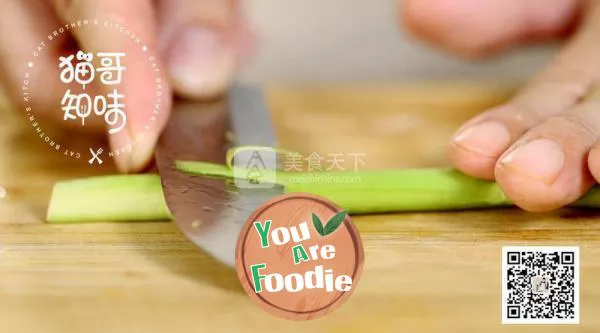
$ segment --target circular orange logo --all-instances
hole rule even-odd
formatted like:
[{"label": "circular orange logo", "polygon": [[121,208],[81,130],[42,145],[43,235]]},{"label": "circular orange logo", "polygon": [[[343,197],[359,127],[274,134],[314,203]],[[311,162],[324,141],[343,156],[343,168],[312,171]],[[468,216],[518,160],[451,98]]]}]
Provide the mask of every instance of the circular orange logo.
[{"label": "circular orange logo", "polygon": [[236,254],[237,273],[244,289],[253,300],[265,310],[274,315],[291,320],[308,320],[323,316],[334,310],[347,300],[356,287],[361,274],[364,262],[364,253],[359,233],[347,213],[328,200],[314,195],[303,193],[292,193],[277,197],[265,203],[250,216],[241,232],[237,243]]}]

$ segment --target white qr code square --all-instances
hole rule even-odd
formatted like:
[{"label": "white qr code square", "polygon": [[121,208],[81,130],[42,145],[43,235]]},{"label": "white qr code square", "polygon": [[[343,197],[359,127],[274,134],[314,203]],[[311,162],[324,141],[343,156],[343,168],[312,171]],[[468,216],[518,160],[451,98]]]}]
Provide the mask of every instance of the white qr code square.
[{"label": "white qr code square", "polygon": [[502,248],[502,324],[579,324],[579,247],[539,247],[535,246],[517,247],[510,246]]}]

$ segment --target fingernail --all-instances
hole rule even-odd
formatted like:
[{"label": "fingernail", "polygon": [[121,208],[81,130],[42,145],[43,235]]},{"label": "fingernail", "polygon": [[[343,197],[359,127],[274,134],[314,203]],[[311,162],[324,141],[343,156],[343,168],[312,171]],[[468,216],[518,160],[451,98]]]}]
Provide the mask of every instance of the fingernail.
[{"label": "fingernail", "polygon": [[129,128],[128,131],[123,131],[117,135],[110,137],[112,149],[117,151],[120,153],[114,155],[114,160],[119,171],[123,173],[134,173],[143,170],[148,164],[152,158],[157,139],[152,133],[142,133],[137,136],[131,135]]},{"label": "fingernail", "polygon": [[508,130],[503,124],[496,122],[485,122],[471,126],[456,135],[453,140],[455,144],[467,150],[471,151],[490,157],[497,157],[506,149],[511,142],[511,136]]},{"label": "fingernail", "polygon": [[562,169],[565,161],[565,156],[561,146],[554,141],[547,139],[539,139],[528,142],[524,145],[517,148],[500,160],[501,166],[509,166],[517,171],[522,173],[528,176],[548,183],[552,183],[558,175]]},{"label": "fingernail", "polygon": [[178,92],[193,97],[202,97],[218,93],[225,89],[234,73],[234,53],[233,48],[224,35],[215,30],[200,26],[191,26],[176,38],[169,52],[168,68],[173,84]]},{"label": "fingernail", "polygon": [[[124,130],[114,135],[109,135],[110,146],[112,150],[121,151],[121,148],[126,146],[127,144],[131,142],[131,136],[128,130]],[[128,173],[132,171],[131,157],[128,151],[125,153],[114,154],[114,160],[118,170],[124,173]]]},{"label": "fingernail", "polygon": [[156,137],[150,137],[150,134],[147,134],[145,139],[138,141],[133,150],[132,149],[131,162],[131,169],[136,172],[141,170],[146,167],[154,155],[154,150],[156,145],[157,139]]}]

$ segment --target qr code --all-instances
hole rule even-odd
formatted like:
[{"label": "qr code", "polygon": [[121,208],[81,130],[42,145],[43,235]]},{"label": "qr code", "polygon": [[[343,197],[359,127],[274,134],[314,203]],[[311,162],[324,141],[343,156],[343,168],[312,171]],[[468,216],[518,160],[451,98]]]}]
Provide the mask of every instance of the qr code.
[{"label": "qr code", "polygon": [[579,247],[503,247],[502,260],[502,282],[503,286],[502,301],[502,324],[579,324]]}]

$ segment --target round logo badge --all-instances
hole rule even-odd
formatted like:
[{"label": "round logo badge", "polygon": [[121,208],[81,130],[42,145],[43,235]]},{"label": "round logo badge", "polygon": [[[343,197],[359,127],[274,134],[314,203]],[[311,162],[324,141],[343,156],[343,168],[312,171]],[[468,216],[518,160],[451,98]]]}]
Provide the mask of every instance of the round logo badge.
[{"label": "round logo badge", "polygon": [[[131,154],[136,145],[146,138],[161,111],[163,88],[163,80],[154,51],[134,32],[122,24],[106,20],[89,18],[68,22],[43,36],[27,60],[22,83],[23,110],[35,133],[50,149],[68,158],[92,166],[99,167],[108,159]],[[81,129],[100,127],[105,128],[109,139],[115,144],[110,148],[103,144],[84,147],[78,144],[79,140],[70,140],[69,136],[59,137],[49,133],[45,115],[54,113],[62,124]],[[64,50],[61,45],[69,45],[72,34],[87,32],[91,34],[102,35],[107,38],[120,38],[119,42],[130,51],[107,49],[93,52],[82,49]],[[142,79],[136,77],[145,72],[155,90],[151,96],[142,96],[146,99],[140,102],[140,96],[130,96],[131,88],[127,89],[124,83]],[[134,134],[130,129],[128,114],[131,104],[146,105],[150,111]],[[54,105],[41,98],[49,92],[52,87],[52,93],[61,94]],[[60,53],[53,59],[54,52]]]},{"label": "round logo badge", "polygon": [[236,250],[236,260],[237,272],[243,287],[253,301],[269,313],[286,319],[297,320],[308,320],[324,316],[342,305],[350,297],[358,282],[364,265],[364,253],[359,233],[347,213],[328,200],[317,196],[305,193],[292,193],[277,197],[265,203],[250,216],[240,234]]}]

